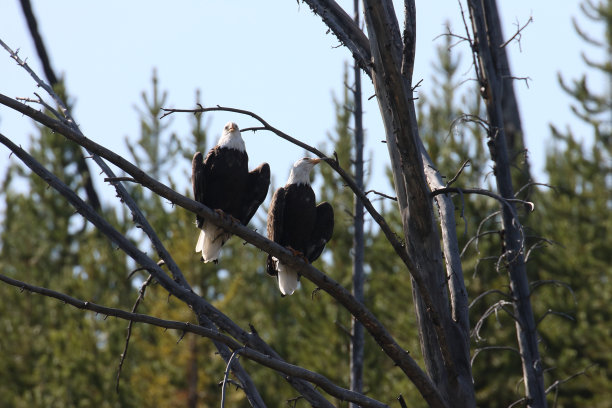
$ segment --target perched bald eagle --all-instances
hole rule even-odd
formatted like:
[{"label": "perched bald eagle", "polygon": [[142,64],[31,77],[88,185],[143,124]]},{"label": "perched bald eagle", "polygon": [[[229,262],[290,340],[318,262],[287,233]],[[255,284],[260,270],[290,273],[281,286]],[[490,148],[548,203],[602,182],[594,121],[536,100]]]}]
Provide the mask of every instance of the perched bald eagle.
[{"label": "perched bald eagle", "polygon": [[[269,239],[292,250],[296,253],[300,253],[311,263],[321,255],[325,245],[330,239],[333,233],[334,221],[333,207],[326,202],[316,205],[314,193],[310,185],[310,171],[321,159],[302,158],[295,163],[292,168],[286,185],[276,190],[270,205],[267,221],[267,231]],[[269,255],[267,259],[267,273],[278,278],[279,288],[283,296],[293,294],[298,284],[299,277],[298,273],[283,264],[276,258]]]},{"label": "perched bald eagle", "polygon": [[[195,200],[207,206],[212,209],[219,210],[231,216],[246,226],[267,195],[270,181],[270,169],[268,164],[264,163],[252,171],[248,172],[248,156],[245,149],[245,144],[238,127],[234,122],[228,122],[225,126],[221,137],[217,145],[210,150],[204,160],[201,152],[196,152],[192,161],[192,184]],[[200,217],[196,216],[196,224],[201,230],[195,251],[201,253],[203,262],[217,261],[220,250],[224,243],[230,238],[231,234]]]}]

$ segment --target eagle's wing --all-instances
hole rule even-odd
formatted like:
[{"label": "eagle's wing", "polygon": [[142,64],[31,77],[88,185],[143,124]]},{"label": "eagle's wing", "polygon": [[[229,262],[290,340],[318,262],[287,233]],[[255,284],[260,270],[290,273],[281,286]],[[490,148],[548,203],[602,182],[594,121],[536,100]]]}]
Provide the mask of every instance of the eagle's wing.
[{"label": "eagle's wing", "polygon": [[[205,202],[204,201],[205,190],[206,180],[204,168],[203,157],[202,152],[196,152],[193,157],[192,162],[192,174],[191,178],[193,191],[195,200],[201,203]],[[196,215],[196,219],[198,228],[202,228],[203,219]]]},{"label": "eagle's wing", "polygon": [[316,218],[314,227],[306,254],[305,254],[310,263],[314,261],[320,256],[326,244],[332,237],[334,225],[334,215],[333,208],[328,202],[323,202],[316,206]]},{"label": "eagle's wing", "polygon": [[[286,189],[283,186],[275,191],[269,207],[267,219],[267,231],[268,239],[269,239],[284,246],[283,229],[283,223]],[[268,255],[266,269],[267,273],[274,276],[277,275],[276,264],[271,255]]]},{"label": "eagle's wing", "polygon": [[267,194],[270,182],[270,166],[266,163],[262,163],[262,164],[250,172],[249,172],[247,180],[247,188],[246,193],[243,198],[240,221],[246,226],[264,200]]}]

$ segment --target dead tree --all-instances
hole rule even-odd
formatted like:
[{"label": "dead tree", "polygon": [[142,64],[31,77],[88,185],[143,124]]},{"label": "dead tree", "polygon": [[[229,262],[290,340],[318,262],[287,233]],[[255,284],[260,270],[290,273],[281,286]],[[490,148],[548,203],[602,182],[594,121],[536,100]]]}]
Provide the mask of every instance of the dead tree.
[{"label": "dead tree", "polygon": [[[491,157],[495,164],[494,172],[498,190],[501,196],[506,199],[514,200],[514,191],[510,169],[510,160],[503,113],[504,65],[499,54],[504,53],[495,0],[469,0],[469,10],[474,36],[472,46],[477,58],[477,75],[483,100],[486,106],[488,119],[488,145]],[[508,270],[516,330],[523,370],[527,404],[534,407],[546,407],[546,396],[543,379],[543,366],[539,354],[536,326],[531,305],[529,285],[525,262],[525,235],[514,204],[512,200],[501,206],[504,249],[503,257]]]}]

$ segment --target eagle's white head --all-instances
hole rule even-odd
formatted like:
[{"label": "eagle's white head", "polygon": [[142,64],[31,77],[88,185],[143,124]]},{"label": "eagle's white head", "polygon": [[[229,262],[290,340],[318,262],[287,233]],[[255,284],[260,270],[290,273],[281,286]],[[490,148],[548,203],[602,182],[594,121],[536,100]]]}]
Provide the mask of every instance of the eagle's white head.
[{"label": "eagle's white head", "polygon": [[314,159],[305,157],[295,162],[291,170],[289,178],[286,184],[310,184],[310,173],[312,169],[315,165],[321,161],[321,159]]},{"label": "eagle's white head", "polygon": [[225,148],[238,150],[241,151],[246,151],[244,140],[242,138],[241,133],[237,124],[233,122],[228,122],[224,127],[222,135],[218,142],[218,146]]}]

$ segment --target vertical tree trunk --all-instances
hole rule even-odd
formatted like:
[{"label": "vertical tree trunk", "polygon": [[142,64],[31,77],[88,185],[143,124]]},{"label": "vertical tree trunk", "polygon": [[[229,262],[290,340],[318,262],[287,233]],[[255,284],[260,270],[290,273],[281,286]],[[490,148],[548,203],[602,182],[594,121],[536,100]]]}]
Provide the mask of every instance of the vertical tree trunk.
[{"label": "vertical tree trunk", "polygon": [[[542,364],[539,354],[536,327],[530,300],[530,293],[524,258],[524,232],[518,218],[514,204],[506,201],[501,207],[502,215],[504,251],[503,255],[507,264],[512,294],[516,332],[521,356],[527,404],[530,407],[546,407],[546,398],[543,380]],[[503,116],[502,101],[503,89],[501,67],[497,64],[501,41],[495,37],[495,30],[486,24],[496,20],[491,17],[491,12],[495,10],[494,4],[495,0],[469,0],[469,9],[474,31],[474,48],[477,52],[479,61],[478,74],[482,94],[486,105],[489,125],[488,144],[492,159],[496,165],[494,170],[499,194],[506,199],[513,199],[514,196]]]},{"label": "vertical tree trunk", "polygon": [[[363,303],[364,299],[363,287],[364,283],[364,205],[356,196],[354,202],[354,226],[353,249],[354,254],[353,263],[353,294],[358,301]],[[364,137],[362,117],[361,69],[355,61],[354,68],[354,107],[355,141],[354,175],[357,186],[362,190],[364,185],[363,156]],[[362,393],[363,385],[364,327],[352,316],[351,323],[350,374],[350,390]],[[359,26],[359,0],[354,0],[355,22]],[[357,408],[356,404],[350,403],[349,408]]]},{"label": "vertical tree trunk", "polygon": [[471,375],[469,352],[469,340],[451,317],[439,237],[433,211],[432,201],[425,180],[411,85],[415,51],[415,34],[416,14],[414,1],[406,0],[405,5],[406,20],[402,39],[392,3],[384,0],[364,0],[366,22],[373,60],[373,81],[385,128],[399,207],[402,218],[406,248],[412,263],[413,289],[422,348],[427,371],[450,407],[475,407],[475,399]]}]

